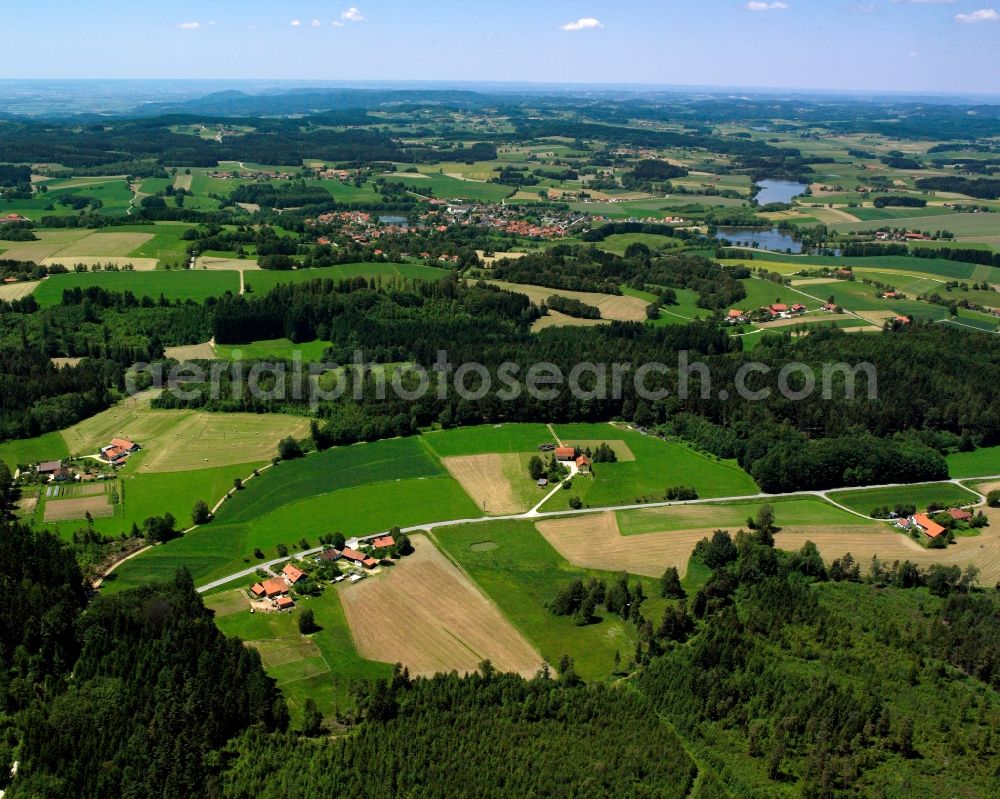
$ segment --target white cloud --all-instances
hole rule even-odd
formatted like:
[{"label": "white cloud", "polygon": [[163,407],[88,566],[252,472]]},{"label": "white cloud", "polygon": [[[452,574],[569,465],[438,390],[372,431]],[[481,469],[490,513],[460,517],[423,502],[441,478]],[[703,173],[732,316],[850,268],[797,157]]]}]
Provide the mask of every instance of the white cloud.
[{"label": "white cloud", "polygon": [[186,22],[178,24],[177,28],[188,30],[193,30],[201,28],[201,23],[196,21]]},{"label": "white cloud", "polygon": [[314,19],[310,21],[310,26],[316,28],[321,26],[322,22],[318,19]]},{"label": "white cloud", "polygon": [[344,23],[339,21],[334,21],[330,24],[334,27],[336,27],[340,28],[344,27]]},{"label": "white cloud", "polygon": [[352,22],[364,22],[366,19],[357,7],[350,7],[341,14],[341,19]]},{"label": "white cloud", "polygon": [[581,18],[577,20],[560,26],[560,30],[570,32],[575,31],[597,29],[605,27],[600,21],[595,18]]},{"label": "white cloud", "polygon": [[981,9],[970,13],[960,14],[956,15],[954,19],[957,23],[972,24],[987,22],[1000,22],[1000,14],[994,9]]},{"label": "white cloud", "polygon": [[785,10],[789,8],[789,5],[783,2],[762,2],[759,0],[751,0],[744,5],[747,10],[755,12],[763,12],[775,10]]},{"label": "white cloud", "polygon": [[290,22],[291,27],[300,27],[302,24],[300,20],[296,19],[295,19]]},{"label": "white cloud", "polygon": [[876,6],[873,4],[857,4],[851,7],[850,10],[855,13],[869,14],[876,11]]},{"label": "white cloud", "polygon": [[920,4],[937,5],[954,4],[957,0],[890,0],[894,4]]}]

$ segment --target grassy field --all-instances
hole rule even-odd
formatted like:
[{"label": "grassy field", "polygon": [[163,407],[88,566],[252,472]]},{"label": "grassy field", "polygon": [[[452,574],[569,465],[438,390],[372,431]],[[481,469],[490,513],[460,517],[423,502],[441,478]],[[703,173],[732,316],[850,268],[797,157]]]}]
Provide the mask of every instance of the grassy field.
[{"label": "grassy field", "polygon": [[756,516],[762,506],[770,504],[774,511],[776,523],[779,527],[787,526],[849,524],[864,523],[862,520],[818,498],[782,499],[712,504],[686,505],[636,510],[618,511],[616,515],[620,532],[624,537],[660,532],[668,532],[704,528],[707,524],[734,532],[738,529],[747,529],[747,518]]},{"label": "grassy field", "polygon": [[392,182],[401,182],[416,189],[423,191],[430,189],[436,198],[445,199],[458,199],[493,202],[497,202],[511,195],[516,191],[515,187],[475,181],[457,179],[444,174],[435,172],[423,177],[409,175],[405,173],[394,173],[386,179]]},{"label": "grassy field", "polygon": [[13,471],[19,464],[33,464],[41,461],[54,460],[68,457],[70,453],[65,440],[59,431],[53,431],[34,438],[11,440],[0,443],[0,459]]},{"label": "grassy field", "polygon": [[224,523],[242,523],[261,517],[294,502],[315,498],[341,490],[369,484],[418,478],[443,476],[446,471],[428,453],[417,438],[405,438],[338,447],[300,459],[281,463],[250,483],[219,511],[218,520]]},{"label": "grassy field", "polygon": [[547,426],[543,424],[525,423],[509,423],[501,425],[486,425],[428,432],[423,434],[423,441],[440,457],[487,454],[494,453],[515,453],[536,452],[539,444],[555,442]]},{"label": "grassy field", "polygon": [[[260,652],[266,670],[277,682],[289,706],[294,725],[300,724],[305,700],[311,696],[325,717],[330,718],[353,705],[350,689],[353,682],[388,677],[391,673],[391,665],[366,660],[357,653],[344,613],[338,590],[331,585],[319,597],[301,597],[293,613],[248,613],[249,602],[241,589],[229,590],[206,598],[206,605],[216,612],[215,623],[226,635],[239,637]],[[318,631],[304,637],[297,629],[297,616],[305,607],[313,610]]]},{"label": "grassy field", "polygon": [[931,502],[938,502],[953,505],[970,505],[980,501],[976,495],[954,484],[948,483],[930,483],[890,488],[853,490],[830,492],[830,498],[851,509],[867,515],[876,507],[887,506],[891,509],[896,504],[914,504],[919,511],[924,511]]},{"label": "grassy field", "polygon": [[947,458],[950,477],[957,478],[991,476],[1000,474],[1000,446],[982,448],[969,452],[960,452],[951,454]]},{"label": "grassy field", "polygon": [[107,290],[121,292],[130,291],[137,296],[149,296],[155,299],[162,295],[170,300],[193,300],[197,302],[229,292],[237,294],[239,290],[239,277],[236,272],[214,271],[171,270],[171,271],[76,273],[51,276],[40,284],[34,294],[42,308],[58,304],[61,300],[63,291],[67,289],[98,286]]},{"label": "grassy field", "polygon": [[450,274],[450,270],[433,267],[422,264],[404,263],[359,263],[340,265],[318,269],[308,269],[288,271],[266,270],[257,271],[247,275],[245,280],[256,294],[263,294],[279,284],[307,282],[316,279],[340,280],[357,277],[361,277],[389,282],[396,280],[416,280],[435,281],[440,280]]},{"label": "grassy field", "polygon": [[640,434],[634,430],[606,425],[557,425],[555,430],[564,444],[571,445],[579,441],[591,442],[623,440],[635,456],[636,460],[594,464],[592,476],[580,476],[574,479],[572,489],[558,492],[542,509],[548,511],[569,509],[569,497],[579,496],[587,507],[596,507],[629,504],[648,499],[661,500],[666,489],[677,485],[694,486],[702,498],[756,493],[758,489],[751,478],[732,461],[725,461],[701,454],[683,445]]},{"label": "grassy field", "polygon": [[504,613],[550,663],[556,663],[564,653],[574,658],[577,671],[585,679],[605,679],[613,672],[616,650],[626,662],[634,651],[637,638],[634,626],[616,617],[606,616],[597,623],[582,627],[575,626],[570,618],[552,615],[545,607],[565,584],[577,578],[584,579],[593,576],[609,581],[615,579],[612,573],[577,568],[565,561],[528,522],[499,521],[438,530],[435,537],[443,549],[501,609]]},{"label": "grassy field", "polygon": [[651,251],[668,250],[681,246],[682,242],[674,237],[656,234],[632,233],[611,235],[595,246],[599,249],[619,255],[624,255],[625,251],[630,244],[637,243],[645,244]]}]

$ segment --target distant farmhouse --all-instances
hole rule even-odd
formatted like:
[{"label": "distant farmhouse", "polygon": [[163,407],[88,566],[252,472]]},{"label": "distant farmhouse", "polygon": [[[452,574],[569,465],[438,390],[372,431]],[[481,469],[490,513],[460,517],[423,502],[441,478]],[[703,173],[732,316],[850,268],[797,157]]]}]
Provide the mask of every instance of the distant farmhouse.
[{"label": "distant farmhouse", "polygon": [[139,445],[127,439],[113,438],[109,445],[101,448],[100,453],[100,458],[106,462],[116,466],[122,465],[130,454],[140,449]]}]

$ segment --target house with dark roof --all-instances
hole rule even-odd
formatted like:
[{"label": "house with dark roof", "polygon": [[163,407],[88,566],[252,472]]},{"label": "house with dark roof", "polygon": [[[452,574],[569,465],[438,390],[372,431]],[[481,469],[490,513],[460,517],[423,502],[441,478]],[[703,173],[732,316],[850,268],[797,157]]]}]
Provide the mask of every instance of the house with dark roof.
[{"label": "house with dark roof", "polygon": [[323,562],[330,562],[335,561],[341,558],[341,552],[333,548],[329,548],[324,550],[317,555],[317,560]]},{"label": "house with dark roof", "polygon": [[62,468],[62,463],[60,459],[55,461],[41,462],[36,467],[36,472],[41,475],[50,475]]}]

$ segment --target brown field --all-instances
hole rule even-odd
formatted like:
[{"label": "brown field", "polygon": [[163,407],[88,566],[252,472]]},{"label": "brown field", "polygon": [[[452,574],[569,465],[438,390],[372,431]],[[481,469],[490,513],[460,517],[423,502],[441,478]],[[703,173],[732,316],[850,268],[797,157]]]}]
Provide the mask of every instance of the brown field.
[{"label": "brown field", "polygon": [[70,251],[84,256],[126,256],[153,238],[153,234],[149,233],[127,232],[98,232],[85,236],[57,253],[61,257],[69,257],[62,254]]},{"label": "brown field", "polygon": [[[711,505],[670,509],[670,513],[682,513],[685,520],[693,525],[692,529],[621,537],[613,512],[539,522],[535,525],[550,544],[574,565],[616,571],[622,570],[653,577],[660,576],[667,566],[675,566],[684,574],[691,551],[701,538],[711,535],[718,525],[712,525],[713,514],[717,512]],[[789,525],[775,536],[776,546],[789,551],[797,550],[807,541],[814,542],[827,563],[849,551],[864,569],[876,554],[882,561],[909,560],[925,568],[935,563],[964,566],[971,563],[980,569],[980,583],[990,587],[1000,580],[1000,509],[984,509],[991,522],[978,536],[957,538],[956,543],[943,550],[926,549],[905,535],[880,522],[839,525]]]},{"label": "brown field", "polygon": [[[8,284],[4,283],[0,283],[0,301],[12,301],[20,299],[32,293],[37,286],[39,285],[40,281],[23,281],[25,282],[12,283]],[[3,255],[6,259],[6,254]]]},{"label": "brown field", "polygon": [[[527,295],[531,301],[540,304],[555,294],[572,299],[576,299],[599,308],[602,315],[602,321],[645,321],[645,310],[648,303],[640,298],[605,294],[564,290],[530,285],[514,284],[501,281],[488,281],[491,283],[507,290]],[[574,323],[595,321],[573,319]]]},{"label": "brown field", "polygon": [[187,174],[179,173],[175,176],[173,184],[174,188],[178,188],[187,190],[191,189],[193,178],[193,174]]},{"label": "brown field", "polygon": [[505,616],[472,585],[465,576],[422,535],[412,536],[415,552],[381,574],[341,589],[340,596],[356,647],[361,656],[376,661],[404,663],[415,676],[455,670],[461,673],[474,672],[482,660],[489,659],[498,670],[532,676],[544,661]]},{"label": "brown field", "polygon": [[830,278],[826,277],[816,277],[812,278],[791,278],[791,286],[801,286],[830,283]]},{"label": "brown field", "polygon": [[45,503],[44,516],[43,521],[47,523],[85,518],[87,511],[95,518],[111,517],[114,513],[114,506],[110,504],[106,493],[101,495],[61,500],[50,500]]},{"label": "brown field", "polygon": [[131,265],[134,271],[154,271],[159,261],[155,258],[151,258],[120,256],[100,256],[77,254],[70,254],[76,252],[76,246],[68,248],[67,252],[61,252],[57,255],[43,259],[42,264],[48,266],[54,264],[61,264],[69,268],[78,264],[84,264],[89,268],[102,267],[108,264],[112,264],[120,268]]},{"label": "brown field", "polygon": [[485,250],[477,250],[476,252],[481,262],[487,266],[491,266],[496,261],[502,259],[519,259],[525,256],[527,253],[511,252],[496,252],[491,256],[485,256]]},{"label": "brown field", "polygon": [[53,357],[49,359],[55,367],[61,368],[78,365],[83,359],[80,357]]},{"label": "brown field", "polygon": [[235,259],[216,257],[209,257],[201,256],[196,260],[195,269],[202,269],[228,270],[235,271],[250,271],[259,270],[260,268],[256,260],[250,259]]},{"label": "brown field", "polygon": [[36,233],[38,241],[16,243],[4,252],[3,258],[12,260],[33,261],[39,264],[46,258],[68,247],[83,238],[84,234],[79,229],[67,229],[65,230],[41,231]]},{"label": "brown field", "polygon": [[441,459],[448,472],[454,477],[480,508],[484,508],[487,514],[498,515],[517,513],[529,508],[531,504],[519,500],[512,486],[511,477],[518,474],[521,470],[519,455],[509,453],[446,457]]},{"label": "brown field", "polygon": [[202,359],[211,360],[216,358],[215,351],[209,342],[206,342],[201,344],[171,347],[164,348],[165,357],[175,359],[181,362],[188,360]]},{"label": "brown field", "polygon": [[[799,317],[787,319],[779,319],[774,321],[757,323],[757,327],[764,329],[787,327],[793,327],[799,325],[806,325],[830,323],[844,317],[844,315],[823,313],[825,314]],[[875,326],[873,322],[873,326],[881,327],[881,324]]]},{"label": "brown field", "polygon": [[629,536],[621,537],[614,512],[608,512],[577,517],[537,522],[536,527],[546,540],[569,562],[580,567],[617,571],[627,571],[633,574],[659,578],[668,566],[676,566],[682,575],[686,572],[688,558],[696,543],[715,529],[710,527],[700,529]]},{"label": "brown field", "polygon": [[894,318],[896,314],[890,311],[859,311],[854,313],[855,315],[864,319],[880,327],[881,327],[886,319]]},{"label": "brown field", "polygon": [[606,323],[607,320],[599,319],[585,319],[573,317],[567,315],[559,312],[550,310],[548,314],[540,318],[534,322],[531,328],[531,332],[537,332],[552,327],[567,326],[588,327],[597,326]]},{"label": "brown field", "polygon": [[609,445],[614,451],[617,457],[618,461],[627,462],[636,460],[634,454],[628,446],[623,440],[607,439],[580,440],[576,439],[566,438],[564,442],[566,446],[574,446],[578,449],[584,450],[589,447],[593,451],[599,444],[603,443]]}]

